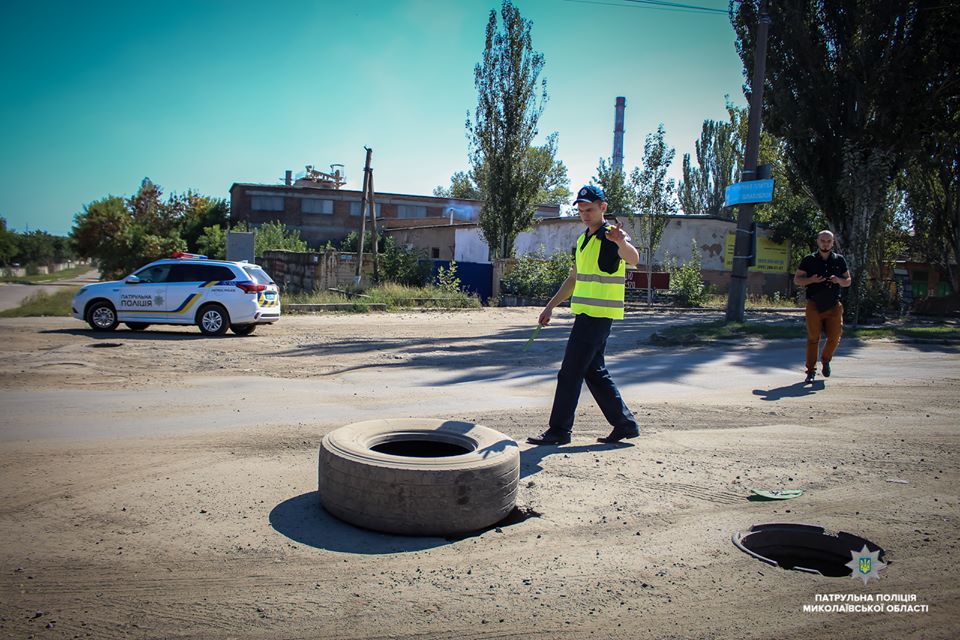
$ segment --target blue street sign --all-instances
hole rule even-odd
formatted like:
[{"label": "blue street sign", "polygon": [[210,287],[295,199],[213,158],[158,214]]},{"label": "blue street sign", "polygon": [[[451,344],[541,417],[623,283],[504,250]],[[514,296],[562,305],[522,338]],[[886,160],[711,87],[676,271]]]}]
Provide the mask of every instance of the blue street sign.
[{"label": "blue street sign", "polygon": [[724,206],[728,207],[743,203],[753,203],[768,202],[772,201],[773,196],[774,182],[773,178],[772,179],[756,180],[736,183],[726,187],[725,194],[725,201]]}]

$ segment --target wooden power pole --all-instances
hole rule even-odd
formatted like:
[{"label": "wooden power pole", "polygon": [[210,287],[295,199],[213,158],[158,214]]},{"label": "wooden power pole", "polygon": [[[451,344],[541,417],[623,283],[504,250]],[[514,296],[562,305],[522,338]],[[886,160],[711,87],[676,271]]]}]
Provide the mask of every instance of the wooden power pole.
[{"label": "wooden power pole", "polygon": [[[365,236],[365,228],[367,207],[369,206],[369,199],[371,176],[371,167],[372,149],[365,146],[366,154],[361,201],[360,229],[358,241],[357,254],[357,262],[355,276],[355,285],[359,287],[362,281],[363,259],[363,248]],[[374,234],[376,233],[374,222]]]}]

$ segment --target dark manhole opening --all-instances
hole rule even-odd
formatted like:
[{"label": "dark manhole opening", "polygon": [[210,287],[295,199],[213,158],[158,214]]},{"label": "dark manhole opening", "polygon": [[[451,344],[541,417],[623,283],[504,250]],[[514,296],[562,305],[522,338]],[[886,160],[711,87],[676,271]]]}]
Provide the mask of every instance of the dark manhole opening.
[{"label": "dark manhole opening", "polygon": [[879,552],[878,559],[884,562],[885,549],[862,537],[842,531],[831,533],[822,527],[814,525],[789,523],[754,524],[747,532],[739,532],[733,535],[733,543],[743,551],[766,563],[786,569],[818,574],[828,577],[846,577],[852,574],[851,564],[854,555],[866,547],[871,553]]},{"label": "dark manhole opening", "polygon": [[464,446],[452,443],[434,440],[394,440],[374,445],[369,448],[374,451],[389,455],[426,458],[455,456],[470,453],[471,449]]},{"label": "dark manhole opening", "polygon": [[118,347],[122,346],[122,343],[110,342],[99,342],[88,345],[93,348],[103,348]]}]

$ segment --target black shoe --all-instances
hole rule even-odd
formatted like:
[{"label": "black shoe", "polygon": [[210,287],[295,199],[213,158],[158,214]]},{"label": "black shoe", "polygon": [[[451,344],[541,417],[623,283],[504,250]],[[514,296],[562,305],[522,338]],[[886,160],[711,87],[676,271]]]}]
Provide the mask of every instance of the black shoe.
[{"label": "black shoe", "polygon": [[603,443],[616,443],[622,441],[620,440],[635,438],[640,435],[639,429],[628,430],[614,429],[608,436],[597,438],[597,441]]},{"label": "black shoe", "polygon": [[538,436],[532,437],[528,437],[527,442],[536,445],[561,445],[571,443],[571,436],[569,432],[561,432],[548,430]]},{"label": "black shoe", "polygon": [[822,375],[825,377],[830,377],[831,373],[831,367],[829,362],[824,362],[822,365]]},{"label": "black shoe", "polygon": [[813,383],[817,372],[813,371],[808,371],[805,379],[805,383]]}]

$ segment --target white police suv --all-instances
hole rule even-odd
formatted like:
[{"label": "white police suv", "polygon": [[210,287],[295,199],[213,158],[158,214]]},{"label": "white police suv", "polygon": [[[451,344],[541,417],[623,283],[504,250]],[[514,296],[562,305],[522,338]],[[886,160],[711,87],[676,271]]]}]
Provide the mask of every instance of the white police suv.
[{"label": "white police suv", "polygon": [[204,256],[178,252],[169,259],[158,260],[143,267],[121,281],[104,282],[85,286],[78,291],[72,302],[72,317],[84,320],[96,331],[113,331],[121,321],[134,331],[144,330],[151,324],[196,324],[204,335],[222,335],[229,328],[238,335],[251,335],[258,324],[269,324],[279,320],[281,311],[278,287],[262,268],[252,263],[209,260]]}]

